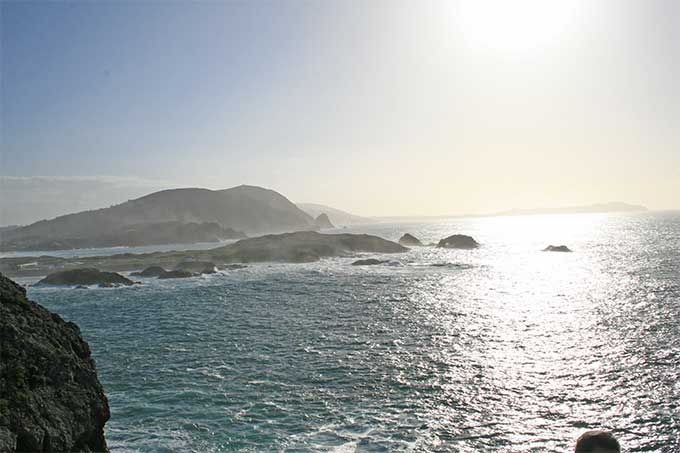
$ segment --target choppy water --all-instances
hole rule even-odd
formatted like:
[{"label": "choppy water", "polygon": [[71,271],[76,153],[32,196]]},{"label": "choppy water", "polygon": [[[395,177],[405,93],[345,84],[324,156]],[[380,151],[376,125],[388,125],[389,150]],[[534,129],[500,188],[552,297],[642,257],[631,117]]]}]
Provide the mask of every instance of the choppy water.
[{"label": "choppy water", "polygon": [[[676,452],[680,450],[680,215],[670,214],[592,215],[467,219],[431,224],[374,225],[356,229],[395,239],[407,231],[428,242],[456,232],[471,234],[484,246],[474,252],[422,248],[390,257],[398,261],[382,266],[352,267],[350,257],[300,265],[257,265],[220,275],[184,280],[146,280],[143,287],[79,290],[30,289],[30,297],[78,324],[91,346],[113,411],[106,435],[113,451],[161,452],[166,451],[339,451],[564,452],[573,449],[574,439],[588,427],[615,429],[627,452]],[[548,244],[567,244],[576,252],[569,254],[539,252]]]}]

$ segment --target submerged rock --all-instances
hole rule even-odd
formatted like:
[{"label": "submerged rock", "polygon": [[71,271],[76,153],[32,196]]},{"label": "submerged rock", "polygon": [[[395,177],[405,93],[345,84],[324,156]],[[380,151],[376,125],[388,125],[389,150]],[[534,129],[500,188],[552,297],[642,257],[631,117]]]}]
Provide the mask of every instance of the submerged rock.
[{"label": "submerged rock", "polygon": [[445,248],[466,249],[473,249],[479,247],[479,243],[476,242],[475,239],[470,236],[459,234],[455,234],[450,236],[439,241],[437,247]]},{"label": "submerged rock", "polygon": [[108,452],[104,436],[104,426],[110,415],[108,403],[96,373],[96,367],[88,345],[82,338],[77,325],[65,320],[26,298],[25,289],[0,273],[0,452]]},{"label": "submerged rock", "polygon": [[543,250],[543,251],[554,252],[572,252],[571,248],[570,250],[566,245],[554,246],[555,245],[550,245],[544,249]]},{"label": "submerged rock", "polygon": [[383,264],[388,262],[388,260],[368,259],[361,259],[363,260],[358,260],[353,262],[352,265],[355,266],[359,266],[378,265]]},{"label": "submerged rock", "polygon": [[74,269],[52,273],[35,284],[38,286],[66,286],[89,285],[114,285],[131,286],[133,282],[120,274],[113,272],[103,272],[93,268],[84,268],[80,269]]},{"label": "submerged rock", "polygon": [[317,218],[316,216],[315,223],[316,227],[320,229],[334,229],[335,227],[331,222],[327,214],[323,213],[321,213]]},{"label": "submerged rock", "polygon": [[423,244],[419,239],[412,235],[408,233],[405,233],[398,241],[398,243],[404,246],[410,247],[415,246],[423,246]]}]

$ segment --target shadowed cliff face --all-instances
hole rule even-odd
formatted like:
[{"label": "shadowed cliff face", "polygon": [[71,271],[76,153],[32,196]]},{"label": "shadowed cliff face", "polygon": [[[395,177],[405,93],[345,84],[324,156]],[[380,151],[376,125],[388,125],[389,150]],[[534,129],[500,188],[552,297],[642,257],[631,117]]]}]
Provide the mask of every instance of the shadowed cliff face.
[{"label": "shadowed cliff face", "polygon": [[96,374],[95,364],[88,345],[82,338],[78,327],[26,298],[25,290],[14,282],[0,274],[0,451],[73,452],[85,451],[108,452],[103,432],[104,425],[110,416],[108,403]]}]

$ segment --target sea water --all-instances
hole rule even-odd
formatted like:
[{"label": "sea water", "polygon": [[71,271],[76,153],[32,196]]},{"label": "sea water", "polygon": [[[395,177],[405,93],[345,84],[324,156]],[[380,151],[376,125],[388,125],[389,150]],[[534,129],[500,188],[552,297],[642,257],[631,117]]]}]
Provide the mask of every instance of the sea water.
[{"label": "sea water", "polygon": [[[29,289],[29,297],[79,325],[92,350],[112,410],[105,435],[113,452],[323,451],[356,452],[428,451],[437,452],[567,452],[578,435],[589,428],[613,429],[627,452],[680,452],[680,213],[644,213],[535,216],[445,220],[431,223],[380,224],[349,228],[345,232],[366,232],[394,240],[407,231],[429,243],[454,233],[470,234],[483,245],[477,250],[449,250],[426,247],[395,255],[362,255],[392,260],[380,266],[352,267],[353,257],[332,258],[309,264],[251,264],[247,268],[183,280],[144,279],[141,286],[113,289]],[[567,244],[574,253],[540,252],[548,245]]]}]

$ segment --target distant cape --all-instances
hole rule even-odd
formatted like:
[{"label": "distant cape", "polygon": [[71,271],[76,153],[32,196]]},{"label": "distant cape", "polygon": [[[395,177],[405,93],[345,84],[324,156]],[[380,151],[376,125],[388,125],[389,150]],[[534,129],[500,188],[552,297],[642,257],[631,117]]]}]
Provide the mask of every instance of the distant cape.
[{"label": "distant cape", "polygon": [[361,224],[376,223],[375,219],[359,216],[331,207],[325,205],[313,203],[297,203],[297,206],[311,216],[315,218],[322,214],[326,214],[332,224],[339,227]]}]

